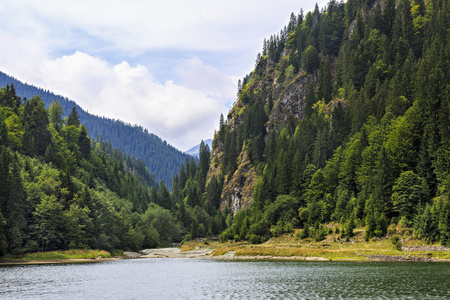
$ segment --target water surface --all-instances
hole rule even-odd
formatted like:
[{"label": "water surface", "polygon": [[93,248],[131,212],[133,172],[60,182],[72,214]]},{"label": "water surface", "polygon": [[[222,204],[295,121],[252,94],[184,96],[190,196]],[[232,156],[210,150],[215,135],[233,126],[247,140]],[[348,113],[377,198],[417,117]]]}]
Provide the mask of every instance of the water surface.
[{"label": "water surface", "polygon": [[0,299],[450,299],[450,265],[445,263],[423,263],[375,262],[371,263],[351,262],[306,262],[266,261],[226,261],[191,259],[131,259],[87,264],[29,265],[0,267]]}]

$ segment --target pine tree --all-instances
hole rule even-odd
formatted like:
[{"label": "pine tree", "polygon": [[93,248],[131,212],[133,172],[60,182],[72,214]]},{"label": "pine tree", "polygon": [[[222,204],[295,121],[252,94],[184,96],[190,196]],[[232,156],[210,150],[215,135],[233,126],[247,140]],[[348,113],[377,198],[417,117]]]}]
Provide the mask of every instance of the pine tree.
[{"label": "pine tree", "polygon": [[83,158],[88,160],[90,158],[91,150],[91,142],[88,136],[88,133],[86,127],[83,125],[81,125],[78,142],[78,144],[80,151],[81,155]]},{"label": "pine tree", "polygon": [[48,129],[49,120],[48,119],[48,113],[43,102],[37,95],[26,102],[23,112],[24,129],[23,142],[23,147],[27,155],[34,156],[44,156],[47,148],[51,141],[51,135]]},{"label": "pine tree", "polygon": [[9,195],[5,204],[5,214],[4,216],[6,220],[5,233],[8,243],[8,250],[12,253],[18,253],[22,251],[22,249],[25,237],[25,232],[27,224],[25,216],[25,205],[26,195],[23,186],[22,180],[20,176],[20,168],[17,161],[17,157],[15,157],[11,165],[8,176],[8,185]]},{"label": "pine tree", "polygon": [[78,127],[80,124],[79,115],[77,111],[76,110],[75,106],[73,106],[68,118],[67,122],[67,126],[73,126]]},{"label": "pine tree", "polygon": [[319,77],[318,96],[319,100],[324,100],[326,104],[327,103],[332,100],[332,93],[333,89],[331,72],[330,59],[328,55],[322,62],[321,69],[320,67]]},{"label": "pine tree", "polygon": [[50,105],[49,110],[49,119],[50,123],[54,125],[57,131],[60,131],[64,124],[64,114],[65,112],[63,107],[59,101],[54,102],[56,101],[53,100]]}]

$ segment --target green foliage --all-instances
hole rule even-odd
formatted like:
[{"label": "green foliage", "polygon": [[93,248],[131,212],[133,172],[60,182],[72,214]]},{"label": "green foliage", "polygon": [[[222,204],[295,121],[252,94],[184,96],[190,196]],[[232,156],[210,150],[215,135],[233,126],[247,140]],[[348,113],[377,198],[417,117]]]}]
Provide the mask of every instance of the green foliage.
[{"label": "green foliage", "polygon": [[398,212],[401,217],[406,217],[411,219],[416,208],[418,206],[425,200],[425,196],[426,186],[424,180],[422,179],[412,171],[407,171],[400,174],[393,187],[392,199],[394,211]]},{"label": "green foliage", "polygon": [[[158,186],[142,161],[133,159],[111,146],[109,142],[96,143],[89,139],[86,126],[80,125],[75,109],[66,125],[62,122],[62,109],[57,103],[53,103],[49,114],[39,97],[34,97],[18,107],[14,105],[22,101],[10,102],[2,102],[12,106],[0,106],[1,133],[0,146],[0,255],[11,254],[19,254],[25,252],[81,248],[86,249],[92,248],[108,250],[123,249],[137,250],[147,247],[169,246],[174,242],[181,241],[185,228],[174,212],[175,207],[171,193],[162,181]],[[201,228],[205,228],[203,223],[208,224],[209,219],[196,210],[194,216],[202,221]],[[195,175],[197,167],[194,161],[189,170]],[[222,223],[215,232],[223,230]],[[203,171],[209,166],[203,166]]]},{"label": "green foliage", "polygon": [[[229,165],[230,145],[240,145],[240,139],[251,148],[251,167],[263,166],[254,186],[254,203],[248,210],[249,232],[256,236],[278,235],[289,231],[291,224],[295,228],[304,228],[302,236],[321,240],[321,222],[340,222],[343,237],[350,238],[356,226],[366,226],[366,239],[382,237],[387,234],[388,226],[402,219],[402,226],[413,226],[417,237],[449,244],[448,225],[449,208],[447,200],[450,190],[450,162],[449,158],[450,114],[448,95],[449,70],[448,21],[447,4],[433,2],[426,6],[423,1],[388,1],[381,5],[350,1],[344,4],[332,2],[320,13],[318,6],[304,17],[300,15],[277,35],[264,42],[263,57],[244,87],[246,94],[239,99],[239,117],[230,112],[228,119],[230,123],[221,127],[226,135],[223,167]],[[252,125],[261,96],[270,116],[264,130],[255,135]],[[296,115],[295,101],[285,102],[297,95],[293,85],[282,93],[277,89],[296,84],[301,91],[301,113]],[[288,194],[295,199],[293,207],[283,207],[283,197]],[[289,222],[282,216],[292,209],[295,213],[294,221]],[[265,150],[261,156],[261,146],[255,144],[265,140]],[[234,168],[227,167],[224,176],[230,176]],[[295,82],[290,81],[291,76],[297,78]]]},{"label": "green foliage", "polygon": [[317,49],[314,46],[310,45],[305,51],[303,55],[304,59],[303,64],[304,69],[309,73],[313,72],[313,71],[319,67],[320,62]]},{"label": "green foliage", "polygon": [[433,241],[436,237],[438,228],[438,222],[434,207],[430,205],[426,205],[426,206],[419,210],[414,219],[414,228],[415,232],[419,237],[424,238],[429,242]]},{"label": "green foliage", "polygon": [[400,238],[398,236],[394,236],[391,238],[391,242],[392,244],[395,248],[397,250],[401,251],[402,244]]},{"label": "green foliage", "polygon": [[[62,111],[71,109],[53,102],[49,114],[39,98],[32,98],[23,104],[12,85],[0,90],[0,214],[0,251],[13,252],[29,251],[33,248],[65,248],[84,245],[106,249],[137,249],[141,246],[169,245],[173,241],[220,234],[220,240],[249,240],[257,244],[273,236],[292,232],[294,228],[304,228],[300,237],[323,240],[328,232],[323,222],[338,222],[342,237],[349,239],[356,226],[366,226],[366,239],[385,237],[389,225],[400,220],[402,226],[413,226],[417,237],[449,244],[450,142],[449,63],[450,59],[448,1],[431,3],[387,0],[384,4],[350,1],[343,3],[330,2],[321,12],[317,6],[305,15],[291,15],[289,25],[278,34],[265,41],[254,72],[245,77],[238,89],[238,101],[225,120],[221,114],[219,131],[215,135],[212,152],[202,143],[198,163],[192,158],[174,162],[179,173],[164,180],[157,185],[141,160],[134,160],[112,147],[112,143],[102,138],[111,132],[117,138],[142,140],[121,127],[120,134],[111,123],[103,133],[89,129],[97,139],[96,143],[88,139],[87,129],[78,123],[84,113],[73,108],[65,125],[61,123]],[[257,177],[253,189],[254,203],[232,216],[222,210],[231,198],[230,190],[223,190],[238,169],[256,170]],[[246,188],[247,178],[240,174],[239,188]],[[298,103],[284,103],[298,96]],[[251,161],[239,161],[247,154]],[[21,193],[12,195],[12,187]],[[210,169],[211,152],[214,170]],[[166,161],[164,154],[157,162]]]}]

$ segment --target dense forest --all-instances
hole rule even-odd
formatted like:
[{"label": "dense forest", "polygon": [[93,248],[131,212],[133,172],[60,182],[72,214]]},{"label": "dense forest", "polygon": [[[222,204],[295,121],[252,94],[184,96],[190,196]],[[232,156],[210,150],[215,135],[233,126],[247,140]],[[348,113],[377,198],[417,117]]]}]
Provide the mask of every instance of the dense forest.
[{"label": "dense forest", "polygon": [[264,42],[262,52],[257,55],[255,69],[238,84],[238,99],[226,118],[222,116],[211,149],[203,141],[200,145],[199,160],[186,158],[178,164],[171,189],[163,181],[158,184],[144,164],[147,158],[134,159],[131,152],[114,149],[115,144],[104,139],[90,140],[76,108],[67,108],[54,101],[47,110],[39,97],[21,99],[10,85],[0,90],[0,249],[2,254],[41,250],[75,248],[136,249],[166,245],[179,241],[220,234],[220,240],[248,240],[253,243],[260,243],[274,236],[300,229],[300,238],[323,239],[333,230],[350,239],[356,227],[364,228],[367,240],[394,234],[413,234],[418,238],[444,245],[450,242],[450,52],[450,4],[448,0],[390,0],[372,1],[350,0],[345,3],[332,1],[323,9],[291,16],[287,26]]},{"label": "dense forest", "polygon": [[[64,118],[64,109],[59,102],[52,102],[48,111],[39,96],[25,100],[16,95],[14,88],[8,85],[0,90],[0,256],[7,254],[20,254],[24,252],[80,248],[102,249],[112,251],[119,249],[138,249],[168,245],[181,240],[187,232],[175,212],[175,206],[170,205],[170,190],[162,181],[158,184],[150,173],[142,160],[136,159],[113,147],[109,141],[96,141],[89,139],[86,128],[80,121],[77,110],[73,107],[68,116]],[[185,161],[193,168],[197,166],[194,159]]]},{"label": "dense forest", "polygon": [[[256,174],[256,180],[251,183],[253,201],[246,209],[237,210],[231,226],[222,233],[221,240],[247,240],[258,242],[302,227],[301,236],[322,240],[330,231],[330,224],[336,224],[343,237],[350,237],[357,226],[365,228],[366,239],[382,237],[397,232],[410,232],[430,242],[450,243],[450,113],[450,4],[448,0],[389,0],[375,1],[350,0],[345,3],[332,1],[323,9],[291,16],[289,24],[277,34],[264,41],[262,53],[258,54],[254,71],[239,82],[237,102],[226,118],[221,117],[219,130],[215,135],[212,160],[225,187],[233,183],[236,176],[242,176],[233,187],[240,191],[247,188],[248,180],[240,171],[245,153],[249,158],[251,168]],[[239,193],[223,189],[222,202]]]},{"label": "dense forest", "polygon": [[138,159],[142,160],[158,182],[162,180],[171,188],[173,175],[179,170],[179,166],[189,157],[155,135],[148,132],[148,130],[136,125],[127,124],[121,121],[93,115],[85,111],[73,101],[62,96],[56,95],[52,92],[35,87],[31,85],[25,84],[1,72],[0,73],[0,87],[12,86],[19,97],[30,99],[38,95],[45,104],[48,109],[52,101],[57,100],[62,106],[67,117],[73,107],[76,107],[81,123],[85,125],[89,130],[89,136],[92,138],[111,142],[112,146],[121,150],[125,153]]}]

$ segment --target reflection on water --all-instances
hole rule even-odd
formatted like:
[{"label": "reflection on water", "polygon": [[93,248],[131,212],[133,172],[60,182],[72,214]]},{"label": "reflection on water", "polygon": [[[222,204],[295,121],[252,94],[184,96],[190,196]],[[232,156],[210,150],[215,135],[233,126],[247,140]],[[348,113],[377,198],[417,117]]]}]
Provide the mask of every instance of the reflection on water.
[{"label": "reflection on water", "polygon": [[0,299],[450,299],[450,265],[445,263],[379,263],[328,262],[224,261],[184,259],[134,259],[91,264],[34,265],[0,267]]}]

